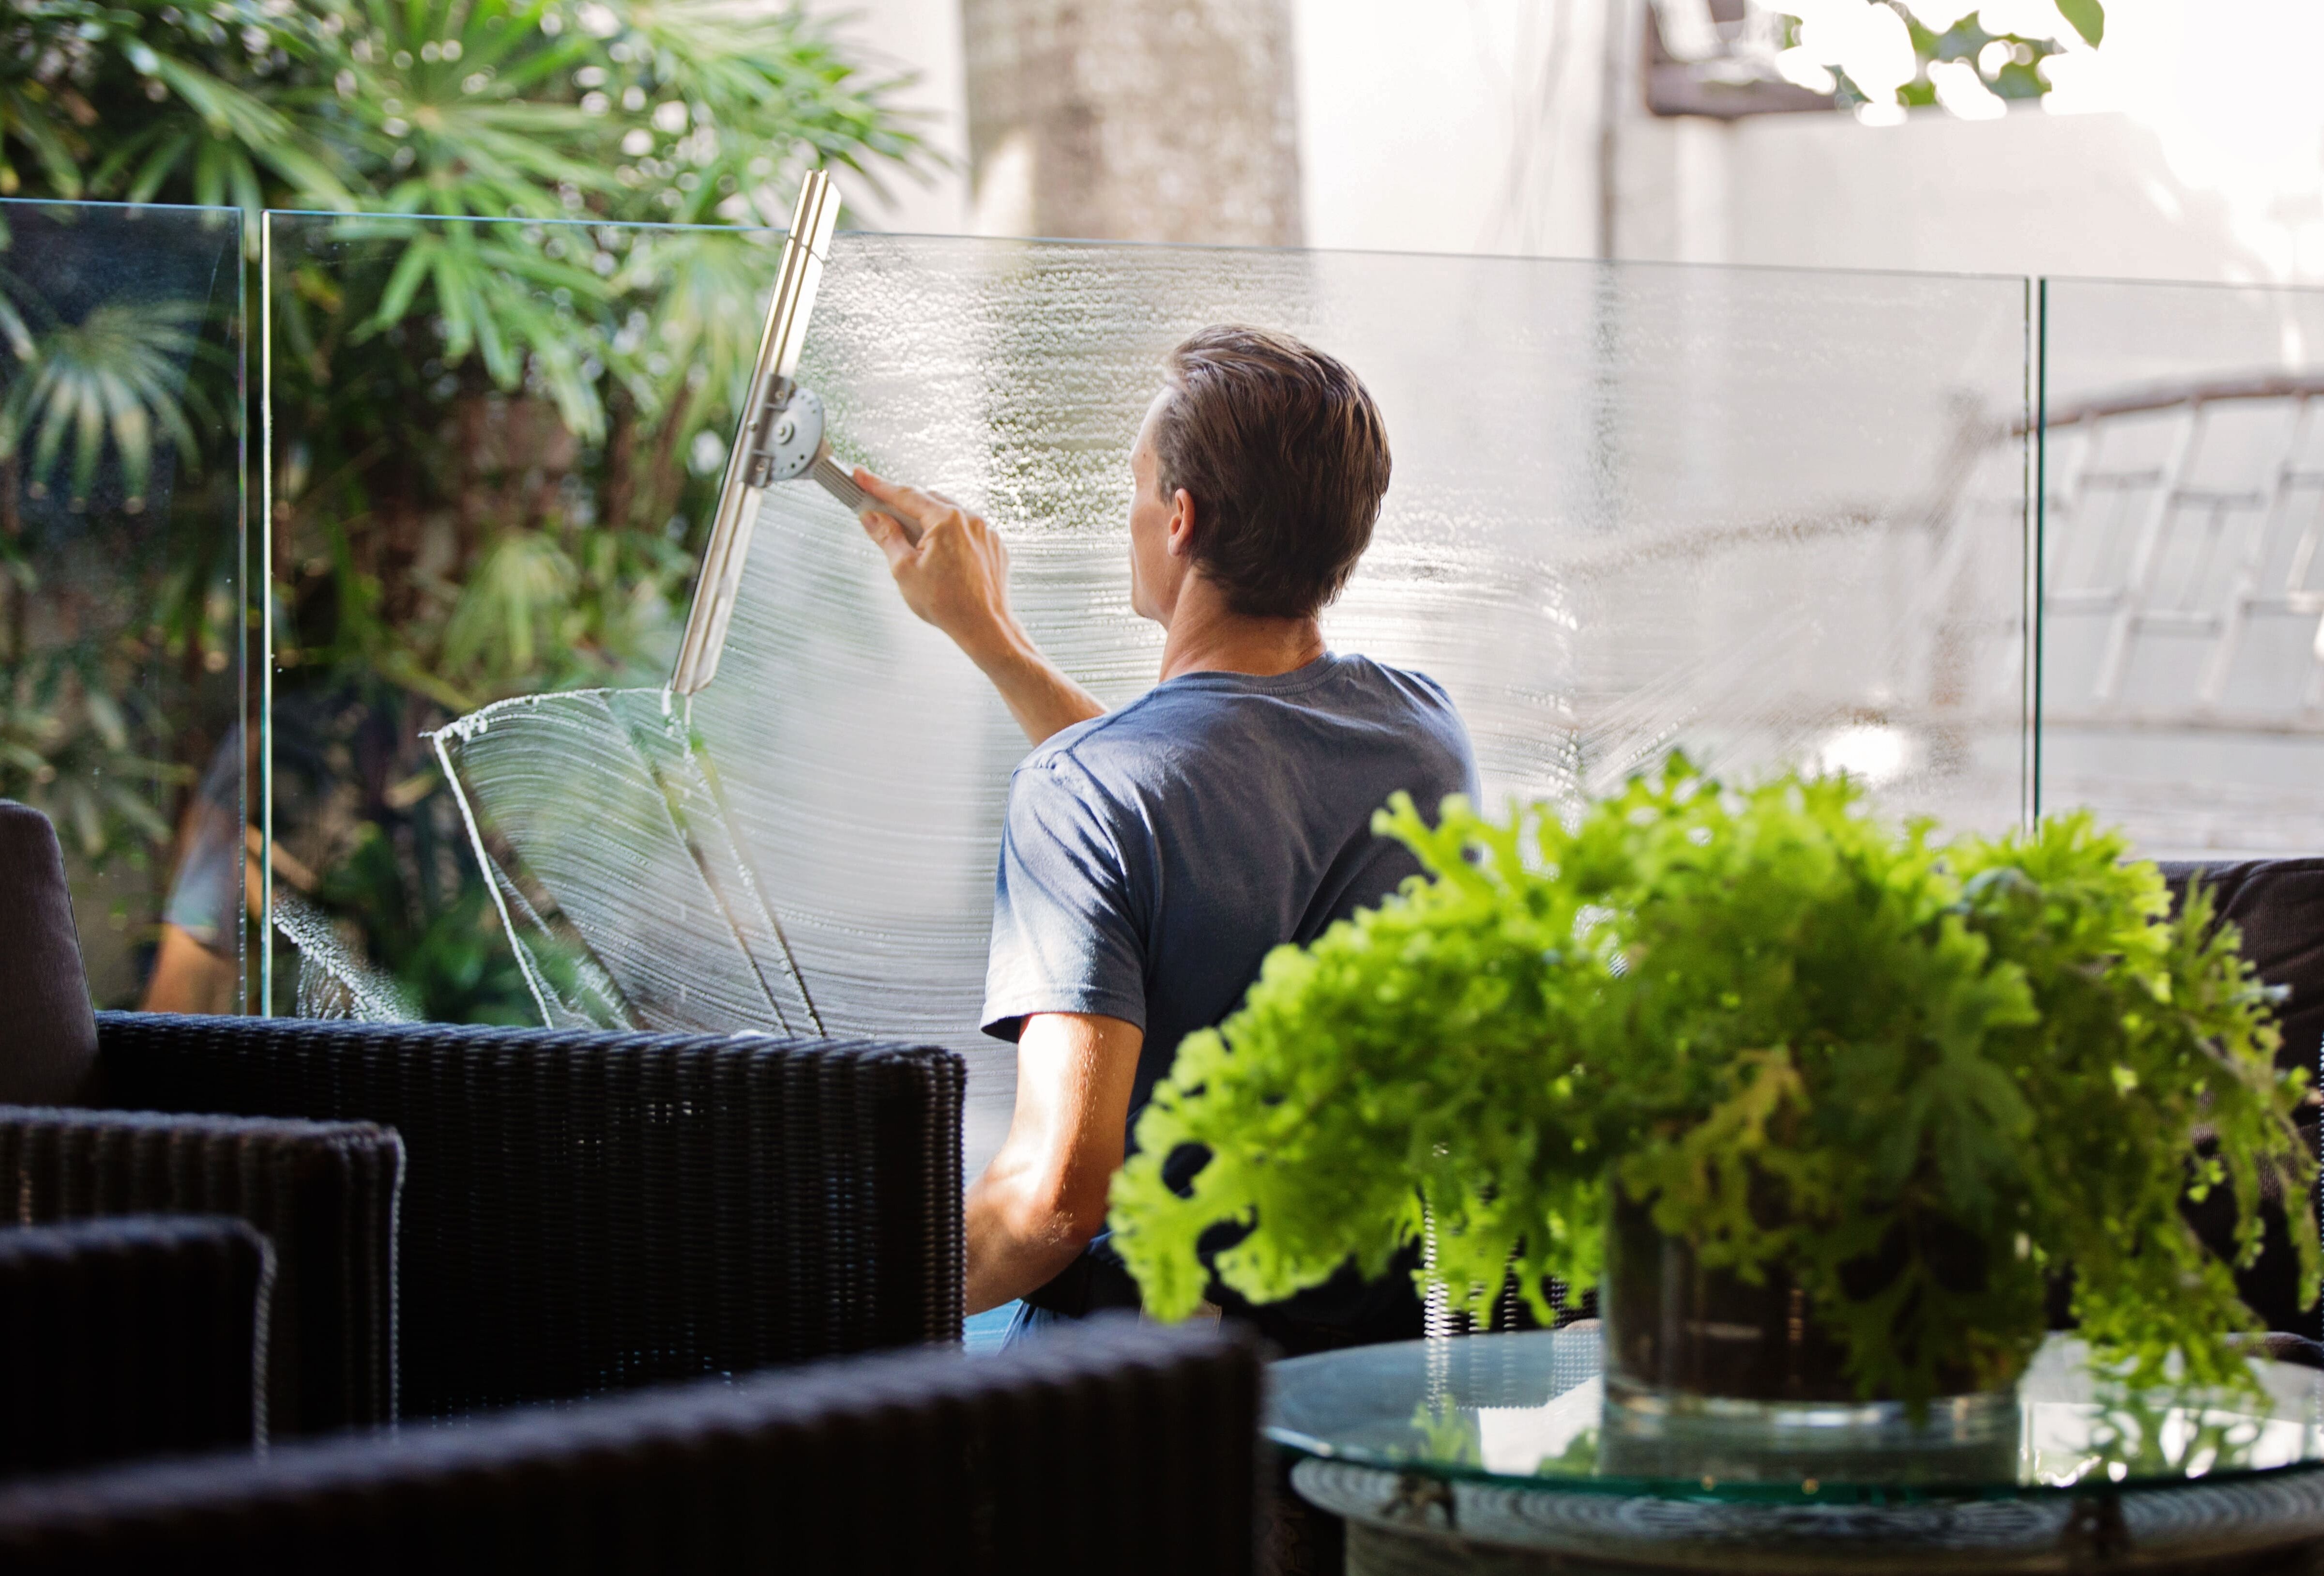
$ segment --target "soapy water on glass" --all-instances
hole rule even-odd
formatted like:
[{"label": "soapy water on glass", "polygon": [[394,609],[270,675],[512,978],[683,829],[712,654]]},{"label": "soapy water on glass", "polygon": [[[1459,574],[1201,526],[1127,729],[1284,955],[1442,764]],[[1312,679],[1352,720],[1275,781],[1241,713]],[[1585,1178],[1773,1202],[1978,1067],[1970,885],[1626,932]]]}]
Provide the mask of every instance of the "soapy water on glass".
[{"label": "soapy water on glass", "polygon": [[[1396,472],[1371,552],[1324,625],[1332,644],[1428,672],[1446,685],[1474,735],[1487,795],[1578,800],[1680,745],[1725,770],[1844,755],[1895,809],[1937,812],[1952,827],[2006,827],[2022,807],[2023,461],[2007,420],[2023,407],[2023,292],[2011,282],[1768,274],[1489,258],[1220,251],[849,235],[834,244],[799,379],[821,394],[840,459],[964,498],[1010,535],[1012,605],[1048,654],[1111,705],[1153,682],[1160,634],[1130,611],[1126,564],[1127,454],[1169,344],[1205,321],[1252,321],[1290,330],[1349,360],[1382,403]],[[1024,739],[976,670],[900,604],[881,556],[841,504],[803,479],[766,490],[715,681],[690,699],[651,689],[526,696],[466,716],[435,738],[545,1023],[882,1036],[959,1047],[972,1061],[967,1166],[979,1167],[1006,1130],[1011,1052],[976,1032],[1001,809]],[[1899,334],[1900,317],[1936,311],[1948,332]]]}]

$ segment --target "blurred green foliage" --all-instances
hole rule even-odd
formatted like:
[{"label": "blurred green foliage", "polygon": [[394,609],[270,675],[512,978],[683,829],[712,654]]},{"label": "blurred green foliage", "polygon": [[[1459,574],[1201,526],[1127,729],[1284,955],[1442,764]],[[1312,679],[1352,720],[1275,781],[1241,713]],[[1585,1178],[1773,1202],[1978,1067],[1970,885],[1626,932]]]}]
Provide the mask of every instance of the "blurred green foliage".
[{"label": "blurred green foliage", "polygon": [[[891,97],[902,81],[865,75],[822,28],[795,11],[685,0],[21,0],[0,18],[0,194],[239,206],[272,334],[271,514],[263,522],[275,628],[278,834],[344,933],[432,1016],[506,1016],[524,1006],[481,882],[419,733],[461,711],[516,692],[660,677],[777,258],[770,235],[809,162],[849,168],[872,183],[932,162]],[[0,442],[22,433],[33,464],[79,477],[100,454],[141,475],[140,444],[180,443],[170,403],[139,383],[169,324],[133,325],[89,314],[49,357],[47,394],[21,378],[0,403]],[[66,771],[35,692],[0,712],[0,749]],[[39,331],[0,315],[0,337]],[[216,376],[197,395],[239,397]]]}]

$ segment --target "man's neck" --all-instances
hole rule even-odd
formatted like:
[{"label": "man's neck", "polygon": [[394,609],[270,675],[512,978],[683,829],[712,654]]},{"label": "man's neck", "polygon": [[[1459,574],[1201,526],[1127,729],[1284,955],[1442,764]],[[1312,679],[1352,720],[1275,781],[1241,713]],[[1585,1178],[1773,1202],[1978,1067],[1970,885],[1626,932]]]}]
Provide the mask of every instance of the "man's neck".
[{"label": "man's neck", "polygon": [[1198,573],[1183,584],[1167,628],[1159,676],[1161,682],[1194,672],[1221,672],[1267,677],[1291,672],[1323,656],[1326,650],[1316,617],[1255,617],[1232,612],[1218,591]]}]

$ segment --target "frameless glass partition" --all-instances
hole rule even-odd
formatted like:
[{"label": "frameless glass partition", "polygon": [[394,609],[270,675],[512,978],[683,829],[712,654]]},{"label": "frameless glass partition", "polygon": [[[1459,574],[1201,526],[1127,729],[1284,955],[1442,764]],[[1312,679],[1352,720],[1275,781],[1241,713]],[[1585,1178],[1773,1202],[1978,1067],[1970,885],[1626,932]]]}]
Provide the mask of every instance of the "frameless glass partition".
[{"label": "frameless glass partition", "polygon": [[[686,1028],[882,1033],[958,1045],[975,1065],[971,1163],[1006,1122],[1007,1061],[975,1034],[1001,808],[1024,740],[971,664],[901,607],[881,556],[844,510],[805,481],[768,493],[718,678],[689,705],[663,689],[780,238],[762,233],[270,216],[275,889],[285,913],[277,1008]],[[800,377],[823,396],[841,456],[962,499],[1008,533],[1018,609],[1047,650],[1110,704],[1154,681],[1160,633],[1130,611],[1125,552],[1130,448],[1170,345],[1206,322],[1282,328],[1343,357],[1379,398],[1396,460],[1377,542],[1325,625],[1331,643],[1437,676],[1475,735],[1487,794],[1577,799],[1679,746],[1733,771],[1802,760],[1858,772],[1893,805],[1967,828],[2012,825],[2027,809],[2028,292],[2024,281],[843,235],[824,273]]]},{"label": "frameless glass partition", "polygon": [[261,390],[270,425],[266,473],[272,615],[267,714],[273,913],[267,999],[275,1012],[537,1024],[542,1013],[428,732],[509,697],[598,687],[635,691],[666,675],[740,382],[748,372],[781,236],[723,228],[613,227],[268,214],[262,304],[270,329]]},{"label": "frameless glass partition", "polygon": [[2324,291],[2084,280],[2048,280],[2041,301],[2043,598],[2038,793],[2044,811],[2082,804],[2130,829],[2141,853],[2167,859],[2317,852],[2324,839]]},{"label": "frameless glass partition", "polygon": [[0,794],[46,812],[61,838],[90,993],[98,1007],[206,1012],[243,1011],[248,904],[258,893],[244,787],[252,755],[244,709],[242,231],[235,209],[0,201]]}]

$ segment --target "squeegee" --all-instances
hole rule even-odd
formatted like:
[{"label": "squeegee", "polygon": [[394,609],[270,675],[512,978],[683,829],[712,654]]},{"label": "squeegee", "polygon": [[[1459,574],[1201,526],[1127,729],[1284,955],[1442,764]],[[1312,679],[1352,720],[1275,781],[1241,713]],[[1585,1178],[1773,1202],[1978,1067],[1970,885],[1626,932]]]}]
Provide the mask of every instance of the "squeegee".
[{"label": "squeegee", "polygon": [[764,489],[778,482],[803,477],[816,481],[852,512],[862,512],[869,500],[830,452],[820,399],[798,385],[795,375],[814,300],[841,204],[825,172],[809,171],[798,198],[745,403],[730,455],[669,689],[691,696],[708,685],[717,672]]}]

